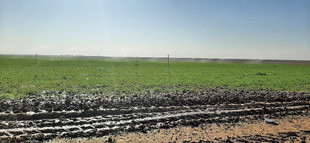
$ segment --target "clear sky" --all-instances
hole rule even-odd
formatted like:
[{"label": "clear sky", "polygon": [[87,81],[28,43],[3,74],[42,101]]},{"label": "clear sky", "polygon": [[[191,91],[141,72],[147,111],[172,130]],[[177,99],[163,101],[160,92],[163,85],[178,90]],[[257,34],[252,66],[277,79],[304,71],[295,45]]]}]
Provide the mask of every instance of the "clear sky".
[{"label": "clear sky", "polygon": [[0,54],[42,54],[55,55],[68,54],[73,55],[116,56],[165,57],[168,53],[172,57],[217,58],[276,59],[310,60],[310,0],[0,0]]}]

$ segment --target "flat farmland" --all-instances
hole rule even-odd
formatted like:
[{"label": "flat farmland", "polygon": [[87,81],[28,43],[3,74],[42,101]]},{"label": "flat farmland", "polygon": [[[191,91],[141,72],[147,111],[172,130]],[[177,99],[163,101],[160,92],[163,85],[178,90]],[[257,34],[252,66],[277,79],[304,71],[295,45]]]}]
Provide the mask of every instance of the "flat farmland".
[{"label": "flat farmland", "polygon": [[[114,59],[71,57],[53,57],[41,56],[37,58],[32,56],[0,56],[0,142],[86,142],[177,142],[226,142],[230,141],[239,142],[243,141],[254,142],[260,142],[309,141],[310,89],[310,65],[274,64],[222,63],[214,63],[183,61],[170,61],[169,70],[167,61],[163,60]],[[211,133],[206,137],[206,132]],[[276,126],[278,130],[273,130]]]},{"label": "flat farmland", "polygon": [[266,90],[289,91],[310,91],[310,65],[268,64],[223,63],[178,62],[170,62],[170,74],[168,74],[168,65],[166,61],[155,61],[155,62],[139,60],[109,60],[97,58],[76,58],[46,57],[38,57],[37,62],[35,57],[25,57],[19,56],[15,57],[5,56],[0,56],[0,93],[1,97],[18,97],[28,95],[38,95],[42,93],[48,93],[65,92],[69,95],[80,94],[111,95],[126,95],[152,93],[158,93],[179,92],[185,89],[189,90],[198,91],[202,89],[210,89],[220,87],[233,90]]}]

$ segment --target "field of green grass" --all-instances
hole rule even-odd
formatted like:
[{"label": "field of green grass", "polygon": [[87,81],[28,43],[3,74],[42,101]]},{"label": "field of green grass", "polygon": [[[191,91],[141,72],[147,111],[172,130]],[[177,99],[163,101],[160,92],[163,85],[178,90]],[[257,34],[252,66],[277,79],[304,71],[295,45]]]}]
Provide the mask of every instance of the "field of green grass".
[{"label": "field of green grass", "polygon": [[220,63],[177,62],[170,62],[170,76],[168,73],[168,67],[167,62],[161,61],[154,62],[148,61],[141,61],[107,60],[96,58],[68,58],[44,57],[39,57],[37,63],[35,57],[9,56],[0,56],[0,97],[18,97],[26,95],[37,95],[43,92],[64,91],[68,94],[107,94],[124,95],[149,92],[157,93],[158,92],[173,92],[180,91],[185,89],[196,90],[207,88],[224,87],[228,89],[237,89],[258,90],[263,89],[287,91],[310,91],[310,65],[263,64]]}]

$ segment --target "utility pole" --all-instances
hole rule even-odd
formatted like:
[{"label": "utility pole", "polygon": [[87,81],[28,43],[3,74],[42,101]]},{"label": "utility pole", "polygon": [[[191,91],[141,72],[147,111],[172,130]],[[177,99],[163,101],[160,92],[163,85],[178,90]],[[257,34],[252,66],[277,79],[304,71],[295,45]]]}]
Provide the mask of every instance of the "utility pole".
[{"label": "utility pole", "polygon": [[168,55],[168,75],[170,75],[170,68],[169,57],[169,53]]}]

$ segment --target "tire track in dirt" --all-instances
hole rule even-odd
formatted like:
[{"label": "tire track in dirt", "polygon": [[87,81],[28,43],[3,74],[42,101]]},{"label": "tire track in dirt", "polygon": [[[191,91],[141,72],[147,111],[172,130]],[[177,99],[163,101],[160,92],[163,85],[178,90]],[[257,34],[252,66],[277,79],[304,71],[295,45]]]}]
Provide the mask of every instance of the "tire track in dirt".
[{"label": "tire track in dirt", "polygon": [[[271,93],[271,95],[265,94],[264,103],[259,97],[263,94],[250,95],[241,98],[247,102],[241,102],[240,98],[245,95],[239,94],[225,93],[224,96],[219,96],[218,100],[216,96],[206,94],[202,95],[190,95],[182,96],[176,95],[148,97],[116,97],[91,97],[79,96],[75,97],[59,96],[52,98],[45,98],[40,97],[36,99],[30,98],[2,101],[0,103],[4,106],[11,107],[6,109],[2,108],[0,114],[0,142],[20,142],[35,141],[39,142],[56,138],[98,137],[121,132],[145,132],[152,129],[161,129],[172,128],[178,126],[197,126],[204,123],[236,122],[250,120],[260,120],[268,117],[279,118],[290,115],[294,115],[309,114],[310,101],[310,97],[308,93],[278,93],[281,99]],[[24,108],[23,105],[31,107],[24,109],[20,112],[16,113],[13,108]],[[179,105],[174,101],[178,98],[184,105]],[[105,105],[100,102],[114,105],[109,108],[105,108]],[[58,111],[59,105],[64,105],[63,110]],[[78,104],[73,103],[78,102],[72,98],[83,100]],[[41,100],[39,104],[32,100]],[[209,105],[209,101],[216,101]],[[150,99],[151,101],[141,100],[143,99]],[[206,102],[202,103],[199,98]],[[90,101],[101,101],[93,103]],[[122,105],[126,103],[133,103],[131,104]],[[45,103],[55,103],[50,105]],[[166,102],[158,102],[164,100]],[[15,103],[10,105],[7,103]],[[79,110],[74,109],[79,108]]]}]

